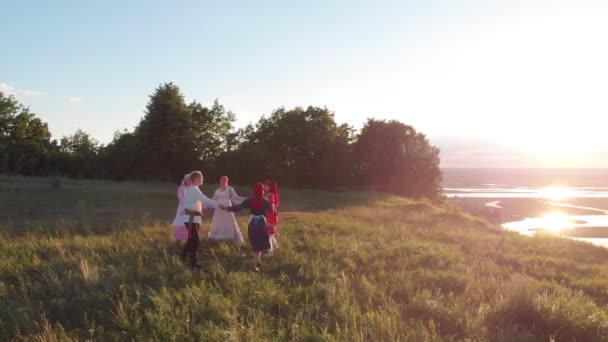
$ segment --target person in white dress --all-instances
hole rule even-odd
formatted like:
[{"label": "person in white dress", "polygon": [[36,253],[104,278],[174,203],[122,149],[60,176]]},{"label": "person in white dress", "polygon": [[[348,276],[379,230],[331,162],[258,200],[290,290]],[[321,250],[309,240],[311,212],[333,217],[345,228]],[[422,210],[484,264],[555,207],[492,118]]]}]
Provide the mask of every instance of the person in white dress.
[{"label": "person in white dress", "polygon": [[[227,242],[235,244],[239,244],[244,242],[243,236],[235,218],[234,213],[223,210],[216,210],[213,216],[210,230],[208,235],[209,241],[220,242]],[[228,177],[222,176],[220,179],[220,186],[215,192],[212,199],[217,201],[221,206],[229,207],[235,204],[239,204],[247,198],[239,196],[234,189],[230,186]]]}]

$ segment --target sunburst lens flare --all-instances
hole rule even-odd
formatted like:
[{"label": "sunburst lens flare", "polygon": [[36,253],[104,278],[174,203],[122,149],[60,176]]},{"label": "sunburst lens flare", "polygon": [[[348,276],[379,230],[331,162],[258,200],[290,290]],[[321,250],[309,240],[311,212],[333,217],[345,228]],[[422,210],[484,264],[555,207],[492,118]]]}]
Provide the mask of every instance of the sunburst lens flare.
[{"label": "sunburst lens flare", "polygon": [[571,228],[575,225],[574,221],[560,212],[553,212],[543,216],[543,224],[545,228],[546,226],[547,231],[554,233],[558,233],[565,229]]},{"label": "sunburst lens flare", "polygon": [[562,200],[570,198],[572,194],[572,192],[569,188],[562,186],[552,186],[544,189],[540,192],[541,196],[546,199],[557,200]]}]

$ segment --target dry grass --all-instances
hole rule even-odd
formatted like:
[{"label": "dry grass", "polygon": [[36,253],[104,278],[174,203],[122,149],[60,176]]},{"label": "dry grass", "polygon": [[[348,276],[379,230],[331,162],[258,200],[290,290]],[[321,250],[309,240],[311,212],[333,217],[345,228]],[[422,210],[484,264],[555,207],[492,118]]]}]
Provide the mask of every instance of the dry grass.
[{"label": "dry grass", "polygon": [[[284,190],[280,254],[266,262],[260,274],[251,273],[247,247],[212,246],[204,241],[200,252],[205,271],[194,274],[179,262],[169,223],[174,211],[174,187],[156,184],[109,184],[90,182],[65,181],[61,187],[38,192],[31,203],[51,206],[32,213],[21,211],[25,198],[17,189],[44,185],[44,180],[19,180],[0,182],[0,198],[13,203],[0,202],[4,215],[0,243],[0,340],[64,341],[68,340],[231,341],[608,341],[608,265],[608,250],[589,245],[550,237],[529,238],[501,231],[483,221],[449,207],[379,195]],[[247,216],[238,216],[242,228]],[[20,220],[30,221],[25,225],[14,223]]]}]

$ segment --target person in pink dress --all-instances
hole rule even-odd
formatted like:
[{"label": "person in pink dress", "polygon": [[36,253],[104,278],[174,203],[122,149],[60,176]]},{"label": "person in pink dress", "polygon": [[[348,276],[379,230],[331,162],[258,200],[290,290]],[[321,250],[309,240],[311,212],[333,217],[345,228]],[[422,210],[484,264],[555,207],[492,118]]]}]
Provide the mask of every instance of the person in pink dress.
[{"label": "person in pink dress", "polygon": [[179,244],[183,241],[188,241],[188,230],[185,225],[185,222],[188,222],[189,216],[185,214],[184,205],[184,197],[185,189],[191,186],[190,174],[186,174],[177,190],[178,205],[176,215],[173,221],[172,225],[174,229],[173,235],[175,239]]},{"label": "person in pink dress", "polygon": [[271,248],[267,253],[267,255],[271,255],[279,247],[276,238],[277,233],[278,235],[278,227],[279,221],[278,212],[278,208],[280,205],[280,197],[277,184],[276,182],[271,180],[267,180],[265,186],[267,194],[266,198],[272,205],[273,210],[266,213],[265,217],[267,222]]}]

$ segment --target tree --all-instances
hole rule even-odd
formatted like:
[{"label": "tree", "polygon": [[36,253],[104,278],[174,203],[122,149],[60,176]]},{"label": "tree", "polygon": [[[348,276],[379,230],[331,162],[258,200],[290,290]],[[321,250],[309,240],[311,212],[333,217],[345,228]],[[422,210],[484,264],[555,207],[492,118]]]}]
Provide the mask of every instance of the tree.
[{"label": "tree", "polygon": [[431,145],[426,137],[412,127],[396,121],[381,121],[370,119],[356,138],[351,126],[336,124],[334,113],[326,108],[312,107],[287,110],[279,108],[253,125],[237,130],[233,130],[234,114],[226,110],[216,99],[210,109],[195,101],[187,105],[179,88],[172,83],[165,83],[156,88],[147,105],[144,116],[133,132],[117,132],[109,145],[102,146],[88,134],[80,130],[58,142],[52,141],[48,126],[12,97],[0,93],[0,172],[10,172],[30,175],[61,174],[74,177],[109,177],[116,180],[130,179],[179,180],[186,171],[202,168],[211,177],[228,172],[240,182],[249,183],[270,177],[291,185],[326,189],[350,185],[356,188],[372,189],[414,197],[438,197],[441,192],[441,173],[439,167],[439,150]]},{"label": "tree", "polygon": [[382,121],[370,119],[366,123],[353,147],[353,160],[356,166],[356,173],[363,186],[382,191],[400,194],[412,197],[424,197],[435,198],[441,195],[441,172],[439,166],[439,149],[430,145],[425,135],[416,131],[413,127],[396,121]]},{"label": "tree", "polygon": [[1,91],[0,93],[0,146],[7,146],[8,140],[13,123],[14,118],[22,109],[21,105],[17,102],[13,96],[5,96]]},{"label": "tree", "polygon": [[348,181],[350,172],[350,166],[348,161],[349,145],[352,139],[352,129],[347,125],[339,125],[335,122],[334,113],[325,108],[311,107],[304,109],[299,107],[288,111],[282,108],[275,110],[269,118],[262,117],[258,123],[255,131],[250,133],[247,142],[243,144],[243,149],[250,155],[255,155],[257,163],[253,164],[257,168],[261,168],[267,176],[301,186],[322,187],[334,187]]},{"label": "tree", "polygon": [[61,138],[59,147],[60,151],[68,154],[81,156],[90,155],[94,155],[98,153],[100,149],[99,142],[93,138],[87,133],[80,129],[78,129],[73,135]]},{"label": "tree", "polygon": [[137,163],[139,177],[169,181],[178,180],[185,170],[191,170],[197,163],[197,158],[194,139],[191,128],[190,111],[178,86],[170,82],[159,86],[151,96],[146,109],[145,115],[135,130],[136,145],[137,153],[133,156]]},{"label": "tree", "polygon": [[235,119],[234,114],[228,111],[216,100],[211,108],[204,107],[196,101],[187,106],[179,88],[171,82],[159,86],[151,96],[144,116],[133,133],[126,132],[118,133],[104,151],[103,157],[111,177],[118,180],[135,177],[139,178],[172,181],[180,179],[185,172],[197,168],[204,168],[207,174],[214,174],[217,157],[226,151],[234,136],[232,124]]},{"label": "tree", "polygon": [[50,140],[51,136],[47,124],[43,122],[32,113],[28,109],[17,102],[13,96],[6,96],[0,92],[0,171],[11,172],[29,175],[45,175],[48,171],[48,157],[53,146]]},{"label": "tree", "polygon": [[134,157],[137,153],[136,142],[136,138],[134,133],[126,131],[115,131],[113,139],[103,150],[102,154],[102,158],[108,177],[114,180],[119,181],[136,177],[137,173],[137,164]]},{"label": "tree", "polygon": [[213,163],[219,156],[223,152],[229,148],[228,144],[231,137],[232,125],[235,120],[235,115],[231,112],[226,112],[225,108],[216,99],[210,109],[202,106],[199,102],[194,102],[188,106],[191,114],[191,122],[192,134],[195,144],[195,152],[198,159],[207,165]]},{"label": "tree", "polygon": [[58,148],[58,152],[55,154],[57,173],[73,177],[86,178],[101,177],[105,175],[101,167],[100,158],[100,153],[103,148],[100,144],[87,133],[79,129],[72,135],[61,138]]}]

